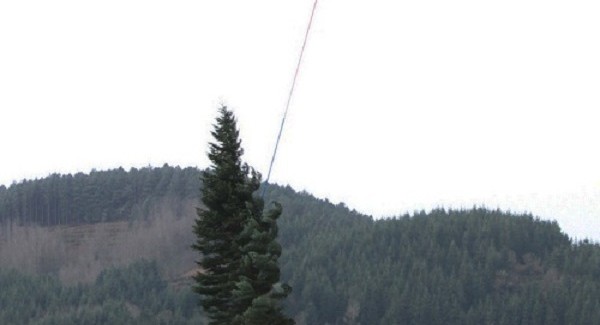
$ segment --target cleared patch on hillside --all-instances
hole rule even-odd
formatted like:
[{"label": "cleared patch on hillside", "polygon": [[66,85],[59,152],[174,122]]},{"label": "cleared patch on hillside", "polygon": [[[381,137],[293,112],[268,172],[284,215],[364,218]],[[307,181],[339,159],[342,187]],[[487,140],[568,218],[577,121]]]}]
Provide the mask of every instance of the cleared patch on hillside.
[{"label": "cleared patch on hillside", "polygon": [[189,200],[181,203],[185,208],[184,217],[175,217],[175,213],[169,208],[172,204],[157,204],[148,219],[129,222],[125,221],[69,226],[42,227],[36,226],[25,227],[4,225],[0,232],[0,266],[7,269],[13,268],[32,274],[49,274],[58,276],[63,283],[69,284],[92,282],[102,270],[109,267],[125,265],[140,259],[157,260],[166,279],[182,281],[185,273],[195,268],[195,260],[199,257],[190,248],[194,239],[192,227],[195,216],[195,200]]}]

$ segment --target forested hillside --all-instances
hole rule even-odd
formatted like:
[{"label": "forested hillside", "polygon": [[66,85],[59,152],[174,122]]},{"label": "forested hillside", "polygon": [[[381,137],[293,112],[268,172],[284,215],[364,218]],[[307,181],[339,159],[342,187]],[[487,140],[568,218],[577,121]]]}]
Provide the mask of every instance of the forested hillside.
[{"label": "forested hillside", "polygon": [[156,263],[141,260],[121,269],[108,269],[102,272],[94,283],[71,286],[64,286],[56,279],[50,276],[32,276],[13,271],[0,270],[0,323],[5,324],[75,325],[82,324],[144,324],[199,324],[202,319],[197,308],[196,297],[188,291],[170,289],[160,274]]},{"label": "forested hillside", "polygon": [[[284,248],[281,263],[283,279],[294,288],[286,309],[300,324],[600,324],[600,247],[595,243],[573,241],[562,233],[555,222],[541,221],[530,215],[516,215],[481,208],[459,211],[441,209],[383,220],[377,220],[287,187],[269,186],[266,199],[281,202],[284,211],[280,221],[280,241]],[[73,175],[53,175],[42,180],[24,181],[0,190],[0,262],[3,269],[0,273],[0,324],[76,324],[161,323],[178,324],[197,323],[201,317],[193,305],[194,297],[189,291],[189,275],[194,273],[194,255],[188,250],[193,240],[191,227],[200,186],[198,169],[164,166],[160,168],[124,169]],[[83,273],[94,276],[78,278]]]},{"label": "forested hillside", "polygon": [[[0,186],[0,223],[11,223],[21,225],[68,225],[123,220],[149,215],[151,206],[156,199],[168,197],[179,200],[198,197],[200,183],[198,170],[193,168],[182,168],[165,165],[161,168],[148,168],[125,170],[121,168],[102,172],[93,171],[87,175],[83,173],[63,175],[54,174],[39,180],[24,180],[9,187]],[[181,216],[182,210],[175,210],[177,216]]]}]

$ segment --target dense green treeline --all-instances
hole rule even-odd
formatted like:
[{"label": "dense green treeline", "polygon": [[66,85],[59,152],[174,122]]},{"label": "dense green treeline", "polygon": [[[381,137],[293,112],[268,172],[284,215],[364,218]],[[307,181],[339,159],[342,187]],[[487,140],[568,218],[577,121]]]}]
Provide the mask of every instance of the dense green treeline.
[{"label": "dense green treeline", "polygon": [[[335,205],[287,187],[268,186],[266,201],[275,200],[284,207],[279,223],[279,241],[283,247],[280,263],[283,281],[294,287],[286,306],[286,313],[294,317],[297,324],[563,324],[600,324],[600,246],[586,241],[576,243],[562,233],[556,222],[542,221],[530,215],[517,215],[481,208],[459,211],[441,209],[377,221],[348,209],[342,204]],[[142,203],[157,204],[166,196],[173,198],[173,206],[197,196],[200,172],[196,169],[181,169],[194,179],[171,186],[151,187],[135,202],[103,201],[99,195],[96,211],[109,211],[131,205],[133,210]],[[112,308],[108,301],[126,301],[156,316],[161,308],[169,315],[178,315],[187,321],[190,308],[178,304],[191,304],[187,297],[156,303],[139,299],[153,296],[152,291],[135,296],[133,288],[125,297],[115,284],[125,279],[106,281],[113,284],[93,289],[106,298],[105,307],[91,308],[90,313]],[[101,179],[120,175],[130,183],[144,183],[137,178],[155,173],[155,178],[168,180],[177,168],[166,166],[132,173],[116,170],[96,173],[97,184],[116,184]],[[59,293],[55,305],[64,306],[65,315],[77,316],[74,306],[86,306],[88,300],[69,300],[68,295]],[[134,284],[134,288],[148,287],[159,293],[169,289],[151,273]],[[23,283],[19,290],[0,279],[0,296],[7,287],[26,295],[32,290]],[[30,305],[38,307],[38,313],[27,311],[25,315],[36,315],[40,321],[40,309],[57,310],[35,299]],[[21,183],[0,192],[0,201],[15,193]],[[10,313],[5,307],[24,300],[1,300],[0,314]],[[119,191],[119,185],[98,186],[98,193]],[[2,276],[21,277],[21,282],[42,280],[4,272]],[[97,222],[103,220],[90,213],[88,218],[81,221]],[[190,237],[177,239],[192,244],[193,237],[190,228]],[[130,316],[115,309],[115,314],[130,320]],[[54,287],[61,287],[56,281],[43,278]],[[63,287],[58,291],[89,290]],[[30,186],[47,179],[26,183]],[[102,284],[102,275],[94,286]],[[127,215],[110,214],[127,219]],[[183,218],[175,215],[164,218]],[[87,209],[83,202],[79,209]],[[163,269],[170,266],[158,264]]]},{"label": "dense green treeline", "polygon": [[288,305],[289,313],[306,324],[562,324],[587,324],[600,323],[600,246],[586,242],[572,243],[555,222],[541,221],[530,215],[516,215],[480,208],[463,211],[435,210],[429,213],[422,212],[391,219],[374,221],[344,207],[317,200],[305,193],[296,193],[290,189],[272,188],[270,197],[282,203],[288,210],[282,218],[281,227],[282,240],[285,250],[281,260],[284,277],[294,288]]},{"label": "dense green treeline", "polygon": [[61,284],[56,279],[46,276],[30,276],[21,274],[15,271],[0,270],[0,324],[37,324],[41,325],[96,324],[197,324],[201,322],[201,318],[196,307],[196,297],[188,288],[177,291],[168,289],[166,281],[162,279],[156,263],[142,260],[124,268],[104,270],[93,284],[68,287]]},{"label": "dense green treeline", "polygon": [[81,173],[64,175],[54,174],[39,180],[24,180],[9,187],[0,186],[0,223],[12,222],[21,225],[67,225],[122,220],[134,217],[143,217],[148,215],[153,199],[167,197],[180,199],[197,197],[200,184],[198,169],[174,167],[166,165],[161,168],[136,168],[126,171],[122,168],[106,171],[93,171],[88,174]]}]

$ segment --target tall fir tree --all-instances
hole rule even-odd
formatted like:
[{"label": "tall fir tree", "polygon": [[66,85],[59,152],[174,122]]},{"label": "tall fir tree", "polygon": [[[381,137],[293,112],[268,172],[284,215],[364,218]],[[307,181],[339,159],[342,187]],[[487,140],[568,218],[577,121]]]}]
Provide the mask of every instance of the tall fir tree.
[{"label": "tall fir tree", "polygon": [[201,304],[210,320],[210,325],[255,324],[274,325],[294,323],[284,316],[281,309],[281,300],[286,297],[290,290],[288,286],[279,283],[279,268],[276,262],[282,250],[276,240],[277,234],[276,220],[281,213],[281,208],[277,205],[263,215],[264,201],[254,194],[260,186],[261,175],[240,160],[243,154],[235,118],[232,112],[225,107],[221,107],[219,116],[212,132],[215,142],[211,143],[208,156],[212,164],[210,169],[203,173],[202,200],[204,207],[197,210],[198,217],[194,226],[197,241],[192,247],[202,255],[198,264],[202,269],[195,277],[196,284],[194,289],[201,297]]}]

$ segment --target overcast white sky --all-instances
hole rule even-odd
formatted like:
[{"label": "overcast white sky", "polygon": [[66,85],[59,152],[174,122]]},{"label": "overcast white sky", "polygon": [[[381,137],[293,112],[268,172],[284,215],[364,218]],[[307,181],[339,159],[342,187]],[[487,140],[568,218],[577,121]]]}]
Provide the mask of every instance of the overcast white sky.
[{"label": "overcast white sky", "polygon": [[[556,219],[569,236],[600,238],[600,131],[597,114],[600,104],[600,5],[597,0],[505,0],[501,1],[457,0],[381,1],[321,0],[272,180],[338,202],[379,218],[438,206],[469,207],[475,204],[515,211],[529,211],[546,219]],[[50,173],[151,165],[207,166],[206,151],[210,128],[220,103],[225,102],[236,111],[248,162],[265,174],[313,0],[127,1],[32,1],[0,1],[0,185],[25,178],[43,177]]]}]

